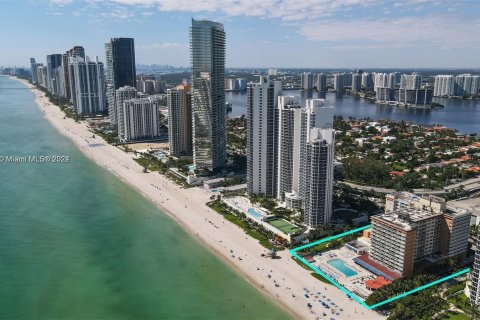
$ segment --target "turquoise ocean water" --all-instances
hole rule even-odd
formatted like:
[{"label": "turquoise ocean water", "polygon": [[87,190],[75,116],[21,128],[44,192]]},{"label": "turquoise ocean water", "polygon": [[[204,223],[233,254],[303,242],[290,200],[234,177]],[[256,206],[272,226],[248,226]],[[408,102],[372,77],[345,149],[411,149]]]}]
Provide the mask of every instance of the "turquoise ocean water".
[{"label": "turquoise ocean water", "polygon": [[[0,319],[289,319],[288,315],[186,233],[172,220],[131,188],[81,154],[69,140],[61,135],[42,117],[42,112],[34,105],[34,95],[28,90],[12,93],[0,92],[0,156],[65,155],[70,157],[70,162],[61,164],[0,163]],[[0,75],[0,87],[24,87],[19,82]]]}]

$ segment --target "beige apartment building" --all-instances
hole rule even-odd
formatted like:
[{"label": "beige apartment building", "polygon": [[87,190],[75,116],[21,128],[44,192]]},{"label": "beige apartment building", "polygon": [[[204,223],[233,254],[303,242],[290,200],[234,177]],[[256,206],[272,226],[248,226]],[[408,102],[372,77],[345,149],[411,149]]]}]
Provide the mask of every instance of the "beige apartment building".
[{"label": "beige apartment building", "polygon": [[425,259],[429,262],[435,263],[450,258],[464,255],[467,251],[470,219],[470,211],[446,206],[446,202],[438,197],[423,197],[403,192],[388,195],[386,202],[386,212],[372,217],[371,249],[369,259],[404,277],[409,277],[413,275],[415,263]]}]

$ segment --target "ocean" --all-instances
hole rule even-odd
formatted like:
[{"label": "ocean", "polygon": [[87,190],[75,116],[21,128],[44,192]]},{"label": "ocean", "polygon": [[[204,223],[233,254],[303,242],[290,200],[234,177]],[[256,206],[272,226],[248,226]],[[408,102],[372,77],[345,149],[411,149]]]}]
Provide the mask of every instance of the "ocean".
[{"label": "ocean", "polygon": [[[0,90],[0,156],[68,156],[70,161],[66,163],[0,163],[0,319],[291,319],[289,315],[188,234],[174,221],[133,189],[83,155],[68,139],[57,132],[44,118],[34,102],[34,95],[28,90],[7,93]],[[25,87],[19,82],[0,75],[0,87]]]}]

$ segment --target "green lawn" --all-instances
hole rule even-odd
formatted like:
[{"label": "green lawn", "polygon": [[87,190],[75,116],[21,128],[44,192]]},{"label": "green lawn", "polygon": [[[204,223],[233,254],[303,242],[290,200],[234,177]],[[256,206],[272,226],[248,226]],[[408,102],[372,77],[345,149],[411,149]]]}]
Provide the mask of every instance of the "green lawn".
[{"label": "green lawn", "polygon": [[447,289],[447,295],[450,295],[455,293],[459,291],[463,291],[465,288],[465,282],[463,282],[452,286]]},{"label": "green lawn", "polygon": [[248,235],[257,240],[258,240],[261,245],[268,249],[275,249],[278,251],[284,250],[284,248],[279,248],[274,246],[268,241],[268,237],[257,230],[250,227],[246,222],[235,215],[231,212],[223,204],[219,204],[214,201],[206,204],[214,210],[219,213],[227,220],[235,224],[244,230]]},{"label": "green lawn", "polygon": [[445,317],[441,318],[441,320],[469,320],[470,318],[464,314],[458,313],[449,312]]},{"label": "green lawn", "polygon": [[403,171],[404,169],[408,169],[407,168],[405,165],[397,163],[396,163],[392,165],[393,170],[399,171]]},{"label": "green lawn", "polygon": [[452,303],[460,309],[462,309],[463,310],[468,303],[468,299],[464,293],[463,293],[456,296],[449,298],[448,297],[448,301]]},{"label": "green lawn", "polygon": [[275,218],[268,221],[269,225],[270,224],[281,231],[286,234],[296,234],[302,231],[302,228],[300,228],[294,225],[282,218]]}]

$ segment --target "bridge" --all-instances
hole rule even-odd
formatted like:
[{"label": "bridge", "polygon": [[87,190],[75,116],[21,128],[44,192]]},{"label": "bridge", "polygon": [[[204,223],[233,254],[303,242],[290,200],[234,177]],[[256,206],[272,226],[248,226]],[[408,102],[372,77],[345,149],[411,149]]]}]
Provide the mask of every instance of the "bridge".
[{"label": "bridge", "polygon": [[25,90],[29,90],[29,88],[25,87],[0,87],[0,93],[13,93],[20,92]]}]

